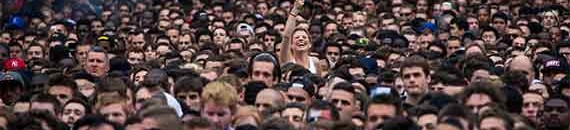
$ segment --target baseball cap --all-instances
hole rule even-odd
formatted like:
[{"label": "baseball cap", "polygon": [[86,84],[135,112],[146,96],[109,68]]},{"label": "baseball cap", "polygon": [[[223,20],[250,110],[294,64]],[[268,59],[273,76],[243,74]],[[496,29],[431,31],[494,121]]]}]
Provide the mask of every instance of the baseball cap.
[{"label": "baseball cap", "polygon": [[[7,71],[9,72],[1,73],[0,74],[0,84],[8,83],[9,82],[16,82],[23,86],[25,86],[26,82],[25,82],[23,77],[20,73],[12,71]],[[1,86],[3,85],[0,85]]]},{"label": "baseball cap", "polygon": [[542,72],[544,73],[551,72],[563,73],[566,72],[566,68],[568,68],[568,65],[564,62],[557,58],[553,58],[551,59],[545,60],[542,65],[543,67],[541,71]]},{"label": "baseball cap", "polygon": [[25,64],[24,60],[23,60],[19,58],[9,58],[11,59],[7,59],[3,64],[4,69],[8,70],[9,71],[13,71],[20,70],[26,68],[26,64]]},{"label": "baseball cap", "polygon": [[291,84],[290,88],[301,88],[306,91],[309,95],[309,96],[313,97],[315,94],[315,90],[314,83],[306,78],[299,78],[292,81]]}]

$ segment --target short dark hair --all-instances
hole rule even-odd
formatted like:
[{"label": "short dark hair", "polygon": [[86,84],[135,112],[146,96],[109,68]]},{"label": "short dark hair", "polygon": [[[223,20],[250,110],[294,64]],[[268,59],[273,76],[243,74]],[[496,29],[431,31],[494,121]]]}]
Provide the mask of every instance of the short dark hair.
[{"label": "short dark hair", "polygon": [[356,95],[356,92],[354,87],[351,83],[347,82],[342,82],[335,84],[332,89],[333,90],[340,90],[348,92],[353,94]]},{"label": "short dark hair", "polygon": [[[367,109],[372,105],[391,105],[395,107],[396,108],[396,112],[395,114],[399,115],[403,113],[403,111],[402,104],[400,99],[391,95],[386,94],[383,94],[372,97],[371,99],[366,106],[364,110],[364,112],[367,112]],[[369,113],[364,113],[367,114]]]},{"label": "short dark hair", "polygon": [[175,93],[191,91],[194,92],[198,92],[196,93],[200,94],[202,93],[202,89],[205,85],[206,82],[205,81],[203,78],[199,77],[183,76],[176,81],[174,85],[174,91]]},{"label": "short dark hair", "polygon": [[427,60],[423,57],[416,55],[409,57],[404,60],[401,64],[400,69],[401,72],[404,72],[404,69],[414,67],[421,67],[423,71],[426,76],[430,74],[430,66]]},{"label": "short dark hair", "polygon": [[263,52],[261,53],[256,54],[250,59],[248,70],[250,78],[252,76],[253,66],[254,62],[268,62],[273,64],[273,79],[278,82],[280,82],[281,77],[281,73],[279,59],[274,54],[267,52]]},{"label": "short dark hair", "polygon": [[55,74],[50,76],[48,84],[50,87],[55,86],[62,86],[70,88],[73,91],[71,92],[75,92],[76,89],[77,91],[77,85],[73,79],[72,77],[66,76],[62,74]]},{"label": "short dark hair", "polygon": [[493,108],[495,109],[491,109],[483,111],[483,112],[480,117],[479,123],[486,118],[498,118],[502,120],[503,120],[504,126],[507,130],[510,130],[514,128],[515,121],[503,110],[501,109]]},{"label": "short dark hair", "polygon": [[83,105],[85,109],[85,114],[90,114],[91,112],[91,105],[84,100],[85,99],[78,98],[74,98],[70,100],[65,103],[62,107],[61,111],[58,112],[63,113],[64,110],[66,105],[73,103],[77,103]]},{"label": "short dark hair", "polygon": [[462,30],[467,30],[469,29],[469,25],[466,19],[462,17],[456,17],[452,19],[450,23],[451,24],[456,24],[459,29]]},{"label": "short dark hair", "polygon": [[488,96],[494,102],[501,106],[504,106],[505,101],[506,103],[506,98],[498,88],[498,86],[492,85],[493,84],[489,81],[483,80],[484,81],[479,81],[471,83],[464,91],[461,97],[461,101],[464,102],[472,95],[475,94],[484,94]]}]

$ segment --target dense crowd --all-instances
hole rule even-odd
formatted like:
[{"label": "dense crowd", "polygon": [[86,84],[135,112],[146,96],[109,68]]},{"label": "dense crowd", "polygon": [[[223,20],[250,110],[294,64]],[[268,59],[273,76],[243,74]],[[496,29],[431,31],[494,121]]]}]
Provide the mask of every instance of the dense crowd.
[{"label": "dense crowd", "polygon": [[135,0],[0,0],[0,130],[259,130],[511,130],[570,130],[570,0],[564,0]]}]

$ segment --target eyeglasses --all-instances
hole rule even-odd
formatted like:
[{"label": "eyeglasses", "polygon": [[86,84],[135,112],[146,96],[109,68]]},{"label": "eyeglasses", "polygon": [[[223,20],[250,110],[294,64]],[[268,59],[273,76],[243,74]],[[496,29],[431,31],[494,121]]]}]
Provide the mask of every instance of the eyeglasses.
[{"label": "eyeglasses", "polygon": [[287,96],[289,99],[290,100],[294,102],[303,102],[307,99],[305,97],[292,95],[287,95]]},{"label": "eyeglasses", "polygon": [[407,12],[405,13],[401,13],[401,16],[405,17],[413,15],[412,14],[412,12]]}]

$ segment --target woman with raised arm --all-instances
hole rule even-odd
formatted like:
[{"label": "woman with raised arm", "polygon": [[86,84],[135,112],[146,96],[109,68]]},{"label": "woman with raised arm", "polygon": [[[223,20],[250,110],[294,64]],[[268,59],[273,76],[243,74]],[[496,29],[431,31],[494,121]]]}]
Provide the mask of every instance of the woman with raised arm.
[{"label": "woman with raised arm", "polygon": [[298,14],[303,10],[304,0],[295,0],[293,8],[288,14],[288,18],[287,19],[283,36],[283,42],[279,45],[281,45],[281,50],[279,56],[280,62],[284,64],[290,62],[300,65],[304,67],[313,73],[318,74],[320,69],[318,69],[319,65],[319,58],[311,57],[309,55],[312,45],[311,39],[308,30],[301,28],[297,28],[297,19],[302,17]]}]

